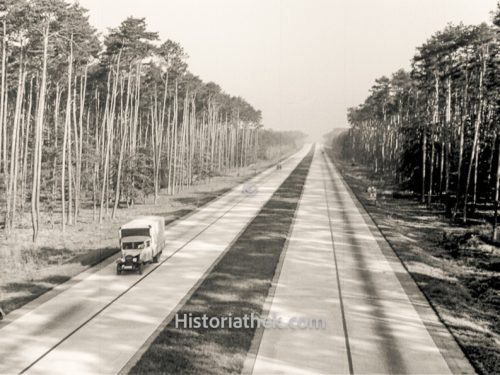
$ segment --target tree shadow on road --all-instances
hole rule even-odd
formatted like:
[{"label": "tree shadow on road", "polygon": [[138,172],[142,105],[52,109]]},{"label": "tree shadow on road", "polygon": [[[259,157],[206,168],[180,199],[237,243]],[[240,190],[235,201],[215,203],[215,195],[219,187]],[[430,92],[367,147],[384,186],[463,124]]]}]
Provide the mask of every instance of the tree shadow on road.
[{"label": "tree shadow on road", "polygon": [[[312,159],[312,150],[279,188],[272,197],[201,284],[177,314],[180,318],[185,314],[194,317],[225,317],[229,316],[242,317],[261,313],[285,243]],[[160,334],[131,371],[131,374],[153,373],[172,374],[221,374],[240,373],[256,329],[221,328],[217,329],[175,327],[175,317]]]}]

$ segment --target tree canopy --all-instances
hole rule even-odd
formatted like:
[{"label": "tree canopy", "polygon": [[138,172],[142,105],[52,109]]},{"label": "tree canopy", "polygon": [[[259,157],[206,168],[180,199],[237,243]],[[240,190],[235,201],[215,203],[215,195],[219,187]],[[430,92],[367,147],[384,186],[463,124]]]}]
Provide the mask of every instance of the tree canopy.
[{"label": "tree canopy", "polygon": [[[179,43],[169,40],[161,41],[157,32],[150,30],[144,18],[129,17],[101,38],[89,21],[88,12],[77,3],[69,4],[62,0],[5,0],[0,3],[0,41],[1,45],[0,94],[0,178],[4,193],[5,230],[9,234],[18,219],[30,206],[35,241],[44,215],[59,215],[62,229],[78,222],[82,201],[93,207],[95,220],[101,221],[114,217],[116,210],[123,204],[129,206],[152,195],[156,201],[161,187],[171,195],[201,180],[229,170],[250,165],[265,153],[260,144],[266,140],[266,132],[260,136],[262,113],[241,97],[228,94],[214,82],[205,82],[189,70],[187,54]],[[291,145],[295,140],[286,138]]]},{"label": "tree canopy", "polygon": [[423,45],[419,46],[412,60],[411,71],[399,70],[391,76],[377,79],[364,103],[348,110],[348,118],[351,128],[336,141],[344,156],[372,167],[374,172],[390,175],[405,187],[420,193],[422,201],[430,204],[437,199],[449,204],[453,220],[459,216],[465,221],[469,213],[480,201],[493,202],[498,210],[500,168],[499,103],[500,94],[499,67],[499,4],[493,16],[493,25],[484,24],[472,26],[450,25],[431,36]]}]

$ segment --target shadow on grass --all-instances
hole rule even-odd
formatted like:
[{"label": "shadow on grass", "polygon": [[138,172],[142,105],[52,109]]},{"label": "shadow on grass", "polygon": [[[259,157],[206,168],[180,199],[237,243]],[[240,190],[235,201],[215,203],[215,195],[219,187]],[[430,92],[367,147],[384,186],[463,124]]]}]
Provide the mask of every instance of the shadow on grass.
[{"label": "shadow on grass", "polygon": [[[336,162],[344,178],[357,197],[363,204],[396,253],[407,267],[411,275],[452,333],[479,374],[500,374],[500,347],[497,342],[500,332],[500,278],[497,273],[500,268],[500,260],[498,248],[484,237],[486,223],[483,211],[478,210],[465,225],[450,225],[450,221],[442,207],[434,205],[430,208],[414,198],[395,198],[390,196],[380,199],[377,205],[367,199],[366,187],[374,183],[367,168],[348,166],[342,161],[336,158]],[[379,190],[397,188],[380,180],[378,186]]]},{"label": "shadow on grass", "polygon": [[67,263],[79,263],[84,266],[94,266],[113,255],[119,252],[119,247],[107,247],[106,248],[96,249],[90,250],[83,254],[78,255],[70,259]]},{"label": "shadow on grass", "polygon": [[52,265],[78,263],[84,266],[94,266],[119,251],[118,247],[109,247],[97,249],[85,250],[81,250],[83,253],[75,255],[75,250],[64,248],[54,248],[45,246],[35,250],[31,249],[27,249],[23,250],[20,258],[22,262],[30,262],[34,264],[38,267],[44,267]]},{"label": "shadow on grass", "polygon": [[[499,369],[500,348],[497,342],[497,338],[500,333],[500,323],[498,313],[500,309],[499,287],[500,277],[486,277],[470,276],[462,278],[456,282],[444,280],[417,273],[411,273],[424,291],[426,295],[440,311],[445,310],[449,317],[446,317],[447,325],[459,341],[462,348],[473,361],[476,368],[480,374],[499,374]],[[491,332],[486,334],[485,327]]]},{"label": "shadow on grass", "polygon": [[[232,316],[239,317],[261,313],[284,246],[312,159],[313,151],[311,151],[284,182],[260,212],[206,278],[178,313],[178,317],[188,313],[195,317],[204,316],[213,317]],[[240,372],[255,333],[254,329],[200,329],[175,328],[175,318],[164,329],[131,371],[131,374],[153,373],[172,374],[235,374]]]},{"label": "shadow on grass", "polygon": [[8,283],[1,288],[2,292],[11,293],[15,293],[14,296],[5,300],[1,301],[2,308],[6,314],[30,302],[53,288],[57,285],[69,280],[70,276],[60,275],[53,275],[44,278],[27,282],[16,282]]},{"label": "shadow on grass", "polygon": [[189,214],[194,211],[194,208],[188,208],[184,209],[179,209],[175,211],[159,213],[158,215],[164,217],[165,219],[165,225],[167,225]]},{"label": "shadow on grass", "polygon": [[71,279],[71,277],[66,275],[51,275],[40,280],[41,282],[53,284],[60,284],[65,282]]},{"label": "shadow on grass", "polygon": [[202,206],[212,200],[216,197],[224,193],[230,189],[221,189],[216,191],[210,192],[197,193],[196,196],[182,197],[177,197],[173,198],[174,201],[184,205],[192,205],[196,207]]},{"label": "shadow on grass", "polygon": [[193,197],[176,197],[172,198],[172,200],[183,205],[189,206],[192,208],[184,208],[169,212],[160,213],[157,215],[165,217],[165,226],[173,222],[186,216],[191,213],[197,208],[203,206],[223,194],[232,189],[231,187],[221,189],[211,192],[199,192]]},{"label": "shadow on grass", "polygon": [[[0,305],[6,314],[34,300],[55,287],[71,279],[69,275],[59,275],[55,274],[42,278],[24,282],[14,282],[8,283],[1,287],[0,291],[13,296],[0,301]],[[109,247],[100,249],[90,250],[82,254],[70,257],[74,252],[66,249],[43,247],[36,251],[29,251],[25,256],[35,261],[38,267],[52,267],[56,264],[68,264],[75,263],[85,267],[91,267],[96,265],[113,255],[117,253],[120,249]]]}]

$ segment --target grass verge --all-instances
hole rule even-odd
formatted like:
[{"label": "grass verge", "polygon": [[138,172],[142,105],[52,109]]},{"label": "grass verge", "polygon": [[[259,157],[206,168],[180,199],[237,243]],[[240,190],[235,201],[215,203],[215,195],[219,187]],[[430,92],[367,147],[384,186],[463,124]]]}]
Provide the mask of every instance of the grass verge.
[{"label": "grass verge", "polygon": [[[190,314],[194,317],[219,317],[232,315],[236,317],[241,317],[252,314],[260,315],[289,232],[297,206],[312,159],[312,150],[301,162],[284,182],[209,274],[180,310],[179,315]],[[182,327],[176,328],[173,319],[157,337],[131,370],[130,374],[239,374],[251,345],[255,333],[255,329],[187,329]]]},{"label": "grass verge", "polygon": [[[500,249],[484,240],[484,234],[490,230],[487,224],[480,224],[465,226],[452,226],[445,216],[445,212],[436,208],[430,209],[415,199],[404,198],[404,195],[393,190],[398,188],[373,175],[367,168],[332,158],[336,163],[344,178],[379,228],[441,319],[451,332],[479,374],[500,374],[500,276],[498,272],[500,261]],[[376,204],[368,199],[365,188],[372,185],[376,186],[380,194]]]}]

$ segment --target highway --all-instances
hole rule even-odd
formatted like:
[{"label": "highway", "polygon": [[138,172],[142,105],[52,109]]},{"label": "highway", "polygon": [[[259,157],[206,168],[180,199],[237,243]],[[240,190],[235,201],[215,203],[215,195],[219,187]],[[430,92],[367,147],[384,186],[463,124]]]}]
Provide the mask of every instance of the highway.
[{"label": "highway", "polygon": [[326,156],[317,149],[312,163],[278,277],[267,303],[267,316],[282,317],[285,323],[293,319],[316,319],[323,323],[324,327],[301,329],[294,326],[277,329],[264,329],[256,335],[253,346],[255,350],[250,353],[245,364],[244,373],[257,375],[290,374],[452,374],[448,362],[462,373],[475,373],[448,333],[449,355],[459,357],[446,360],[423,321],[441,326],[435,315],[422,319],[397,276],[398,272],[408,275],[394,254],[384,254],[364,217],[362,209],[348,190],[336,168]]},{"label": "highway", "polygon": [[166,230],[167,245],[159,264],[152,264],[146,267],[143,275],[129,274],[117,276],[114,262],[90,275],[6,325],[0,326],[0,374],[114,374],[119,373],[161,323],[172,317],[218,259],[238,236],[307,153],[311,145],[306,145],[297,153],[282,163],[283,168],[279,171],[272,167],[253,178],[250,183],[258,189],[248,189],[248,183],[238,186],[193,214],[168,226]]},{"label": "highway", "polygon": [[[285,249],[265,305],[265,313],[288,320],[299,317],[320,320],[325,325],[315,329],[270,328],[257,330],[242,373],[258,375],[291,374],[433,374],[474,373],[472,368],[424,298],[418,297],[418,289],[343,180],[339,172],[319,146],[315,152]],[[270,168],[255,177],[250,184],[240,185],[186,217],[169,225],[166,230],[167,246],[159,263],[148,265],[143,275],[131,274],[116,276],[114,262],[80,276],[76,282],[61,286],[61,292],[0,327],[0,374],[115,374],[126,371],[132,360],[159,327],[171,319],[310,149],[309,144],[284,162],[282,170]]]}]

